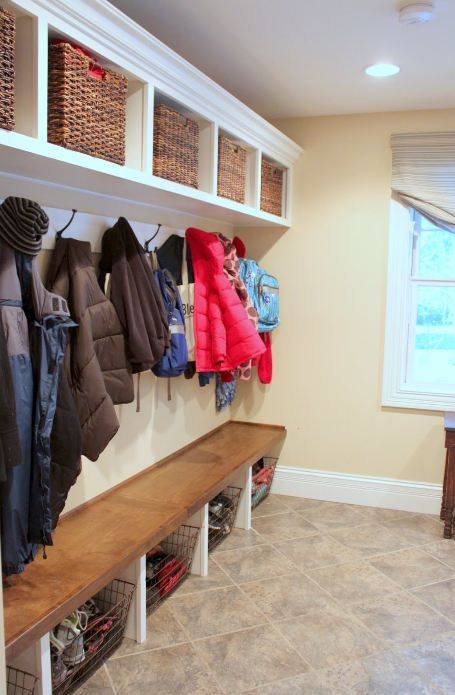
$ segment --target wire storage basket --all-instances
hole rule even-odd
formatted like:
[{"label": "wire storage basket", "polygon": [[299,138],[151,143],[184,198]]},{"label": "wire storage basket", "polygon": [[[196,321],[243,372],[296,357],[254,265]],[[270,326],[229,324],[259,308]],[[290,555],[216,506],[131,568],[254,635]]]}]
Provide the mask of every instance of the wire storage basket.
[{"label": "wire storage basket", "polygon": [[160,605],[162,601],[170,596],[173,592],[185,579],[189,574],[200,529],[189,525],[182,525],[146,555],[146,604],[148,610],[153,611]]},{"label": "wire storage basket", "polygon": [[282,215],[282,205],[283,179],[284,169],[262,158],[261,167],[261,186],[260,207],[263,211],[280,216]]},{"label": "wire storage basket", "polygon": [[14,65],[15,55],[15,16],[4,8],[0,6],[0,128],[8,130],[14,130],[15,124],[14,114],[15,104],[15,69]]},{"label": "wire storage basket", "polygon": [[219,135],[218,142],[218,160],[217,193],[218,195],[241,203],[245,203],[246,168],[247,153],[245,149],[226,136]]},{"label": "wire storage basket", "polygon": [[31,674],[15,668],[6,666],[6,680],[7,688],[6,695],[35,695],[35,688],[38,678]]},{"label": "wire storage basket", "polygon": [[53,695],[60,695],[74,691],[106,658],[122,640],[129,609],[135,588],[133,584],[120,580],[113,580],[111,583],[58,625],[51,634],[51,655]]},{"label": "wire storage basket", "polygon": [[156,176],[189,186],[198,188],[199,179],[198,175],[199,163],[199,124],[165,104],[157,104],[154,109],[153,146],[153,172]]},{"label": "wire storage basket", "polygon": [[125,164],[125,137],[127,82],[126,76],[103,67],[81,49],[65,42],[52,42],[49,47],[48,108],[48,141],[61,146],[121,165]]},{"label": "wire storage basket", "polygon": [[231,532],[234,525],[241,492],[241,488],[230,486],[227,487],[209,503],[209,519],[208,524],[209,528],[208,537],[208,548],[209,552],[218,546]]},{"label": "wire storage basket", "polygon": [[273,457],[264,457],[253,465],[252,472],[251,509],[253,509],[257,507],[259,503],[265,499],[269,495],[273,480],[278,459]]}]

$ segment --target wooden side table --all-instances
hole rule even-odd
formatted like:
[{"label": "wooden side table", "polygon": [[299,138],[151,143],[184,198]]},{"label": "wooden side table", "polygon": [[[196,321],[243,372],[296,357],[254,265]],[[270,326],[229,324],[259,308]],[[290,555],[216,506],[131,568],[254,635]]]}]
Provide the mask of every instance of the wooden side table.
[{"label": "wooden side table", "polygon": [[444,522],[444,538],[453,538],[454,522],[455,490],[455,413],[446,413],[444,418],[445,436],[446,458],[441,509],[440,517]]}]

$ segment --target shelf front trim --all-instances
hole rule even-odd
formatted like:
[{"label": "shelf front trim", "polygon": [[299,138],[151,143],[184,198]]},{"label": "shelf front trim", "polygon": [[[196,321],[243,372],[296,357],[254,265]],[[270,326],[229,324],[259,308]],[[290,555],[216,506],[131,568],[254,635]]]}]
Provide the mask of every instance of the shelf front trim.
[{"label": "shelf front trim", "polygon": [[237,226],[259,226],[285,228],[290,226],[289,220],[275,216],[248,206],[209,193],[160,178],[139,170],[125,167],[51,144],[41,142],[35,138],[18,133],[0,130],[1,164],[3,173],[44,182],[51,187],[66,186],[78,191],[86,191],[146,205],[180,211],[208,219],[226,221]]}]

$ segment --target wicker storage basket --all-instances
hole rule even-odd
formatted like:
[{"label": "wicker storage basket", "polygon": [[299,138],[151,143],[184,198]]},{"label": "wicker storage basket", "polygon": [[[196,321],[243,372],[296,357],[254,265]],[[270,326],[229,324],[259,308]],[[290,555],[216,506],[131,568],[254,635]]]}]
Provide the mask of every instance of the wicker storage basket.
[{"label": "wicker storage basket", "polygon": [[156,176],[196,188],[198,187],[199,143],[199,127],[197,123],[174,110],[166,105],[156,104],[154,111],[153,172]]},{"label": "wicker storage basket", "polygon": [[241,203],[245,202],[246,163],[247,153],[245,149],[223,135],[219,135],[218,142],[218,166],[217,191],[218,195]]},{"label": "wicker storage basket", "polygon": [[14,130],[14,85],[15,73],[14,69],[15,47],[15,16],[0,6],[0,128],[10,130]]},{"label": "wicker storage basket", "polygon": [[48,125],[48,141],[67,148],[123,165],[125,161],[125,134],[127,79],[122,75],[107,69],[102,68],[90,58],[66,43],[58,43],[49,45]]},{"label": "wicker storage basket", "polygon": [[280,216],[282,215],[282,209],[283,169],[266,160],[262,159],[261,168],[261,195],[260,206],[263,211]]}]

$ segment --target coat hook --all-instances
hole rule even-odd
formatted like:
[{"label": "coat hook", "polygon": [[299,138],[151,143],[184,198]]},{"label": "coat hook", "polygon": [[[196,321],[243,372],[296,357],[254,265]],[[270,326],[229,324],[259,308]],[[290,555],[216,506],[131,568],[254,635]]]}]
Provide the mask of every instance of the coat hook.
[{"label": "coat hook", "polygon": [[162,225],[160,224],[162,223],[158,223],[157,229],[153,236],[145,242],[144,249],[144,250],[147,254],[150,250],[149,247],[149,245],[158,234]]},{"label": "coat hook", "polygon": [[70,226],[74,218],[77,211],[76,209],[72,209],[72,214],[70,219],[66,225],[61,229],[56,232],[56,238],[60,238],[65,230]]}]

